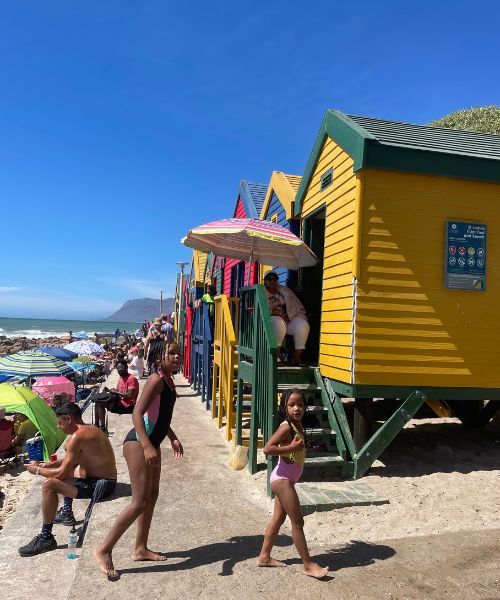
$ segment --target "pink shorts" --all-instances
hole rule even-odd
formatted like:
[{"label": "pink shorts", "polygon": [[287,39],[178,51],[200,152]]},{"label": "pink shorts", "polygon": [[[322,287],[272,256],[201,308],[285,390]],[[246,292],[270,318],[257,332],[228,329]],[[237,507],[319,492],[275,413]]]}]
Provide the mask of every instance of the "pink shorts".
[{"label": "pink shorts", "polygon": [[288,463],[280,458],[277,465],[271,474],[270,481],[271,482],[279,480],[289,480],[294,484],[298,482],[302,473],[303,469],[303,465],[296,463]]}]

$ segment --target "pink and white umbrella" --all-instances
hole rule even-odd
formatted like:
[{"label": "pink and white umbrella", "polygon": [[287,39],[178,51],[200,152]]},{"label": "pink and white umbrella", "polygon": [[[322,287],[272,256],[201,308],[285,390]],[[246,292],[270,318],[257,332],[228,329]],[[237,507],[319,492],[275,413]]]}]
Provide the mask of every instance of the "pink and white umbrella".
[{"label": "pink and white umbrella", "polygon": [[315,255],[303,241],[290,231],[277,224],[257,219],[240,219],[232,218],[219,220],[196,227],[188,232],[187,236],[181,240],[184,245],[207,253],[212,252],[216,255],[242,260],[257,261],[264,264],[293,269],[315,265],[319,261]]},{"label": "pink and white umbrella", "polygon": [[62,377],[43,377],[37,378],[36,383],[32,386],[32,390],[44,400],[47,404],[51,405],[54,394],[65,393],[69,393],[73,401],[75,398],[75,384],[65,377],[61,376]]}]

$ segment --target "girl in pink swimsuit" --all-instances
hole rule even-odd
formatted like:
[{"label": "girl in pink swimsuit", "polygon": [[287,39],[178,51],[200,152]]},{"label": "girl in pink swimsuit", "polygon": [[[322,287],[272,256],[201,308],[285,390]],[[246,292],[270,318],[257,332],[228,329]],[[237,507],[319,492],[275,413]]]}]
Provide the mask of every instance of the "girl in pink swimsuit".
[{"label": "girl in pink swimsuit", "polygon": [[325,577],[328,571],[327,567],[321,567],[312,560],[309,553],[303,529],[304,521],[301,511],[299,499],[295,487],[302,473],[305,457],[305,439],[301,421],[304,415],[306,403],[303,393],[296,388],[282,395],[279,411],[283,421],[264,447],[264,454],[279,457],[277,466],[272,472],[270,480],[272,490],[275,495],[273,517],[266,528],[263,545],[256,564],[261,567],[287,567],[284,563],[271,557],[271,552],[281,527],[288,515],[292,525],[292,536],[294,544],[303,562],[303,574],[317,578]]},{"label": "girl in pink swimsuit", "polygon": [[134,428],[127,434],[123,446],[123,453],[129,470],[132,493],[131,501],[118,516],[110,531],[104,540],[94,551],[94,556],[100,568],[111,581],[119,577],[112,560],[112,550],[125,531],[135,522],[137,523],[136,539],[132,556],[133,560],[163,561],[167,558],[161,553],[151,551],[148,547],[148,539],[151,522],[158,494],[161,469],[161,443],[168,436],[175,459],[180,459],[183,455],[183,447],[170,425],[176,397],[175,387],[172,376],[178,370],[180,362],[180,349],[176,343],[160,342],[156,348],[159,360],[158,371],[150,375],[136,404],[132,416]]}]

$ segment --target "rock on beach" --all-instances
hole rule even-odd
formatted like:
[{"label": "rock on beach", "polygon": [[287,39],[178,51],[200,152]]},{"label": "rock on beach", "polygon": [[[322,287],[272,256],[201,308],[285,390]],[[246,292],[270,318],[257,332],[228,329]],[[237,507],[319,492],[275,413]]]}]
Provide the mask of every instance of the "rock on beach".
[{"label": "rock on beach", "polygon": [[2,335],[0,338],[0,355],[10,354],[14,354],[20,351],[31,349],[42,346],[51,346],[62,347],[68,343],[68,338],[51,337],[45,338],[30,338],[22,337],[10,338]]}]

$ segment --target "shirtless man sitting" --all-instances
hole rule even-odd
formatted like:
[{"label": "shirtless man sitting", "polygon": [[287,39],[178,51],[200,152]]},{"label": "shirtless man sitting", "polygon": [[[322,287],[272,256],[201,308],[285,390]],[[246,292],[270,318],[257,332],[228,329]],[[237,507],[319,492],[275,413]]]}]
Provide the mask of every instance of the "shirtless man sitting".
[{"label": "shirtless man sitting", "polygon": [[58,407],[56,411],[58,426],[68,436],[65,455],[62,460],[51,463],[40,463],[33,461],[27,467],[28,471],[35,475],[41,475],[46,478],[42,485],[42,504],[43,524],[41,533],[34,537],[29,543],[18,550],[21,556],[32,556],[55,549],[57,545],[52,529],[58,505],[58,494],[63,495],[70,504],[74,498],[91,498],[99,481],[102,488],[100,499],[109,496],[115,488],[117,472],[114,453],[107,436],[95,426],[84,424],[79,406],[74,403],[67,403]]}]

